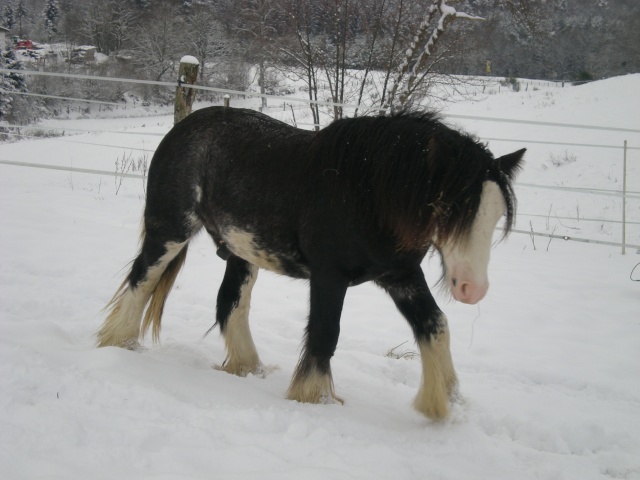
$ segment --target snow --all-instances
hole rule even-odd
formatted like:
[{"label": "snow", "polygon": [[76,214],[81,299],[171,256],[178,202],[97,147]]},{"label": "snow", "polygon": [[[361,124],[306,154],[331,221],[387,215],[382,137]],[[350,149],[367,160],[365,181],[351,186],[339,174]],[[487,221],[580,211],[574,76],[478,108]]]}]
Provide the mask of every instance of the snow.
[{"label": "snow", "polygon": [[[94,347],[94,336],[105,316],[101,310],[118,286],[137,245],[144,193],[142,180],[105,176],[0,165],[0,251],[0,478],[5,479],[216,479],[485,479],[640,479],[640,285],[628,277],[640,258],[634,249],[622,256],[619,248],[537,238],[514,234],[492,250],[489,294],[477,307],[453,303],[434,288],[438,302],[450,319],[453,356],[465,401],[455,404],[449,421],[431,422],[410,408],[420,381],[420,360],[411,355],[396,359],[386,354],[415,350],[410,330],[383,292],[368,284],[352,288],[346,296],[339,347],[332,363],[336,390],[346,405],[302,405],[283,398],[299,354],[307,307],[307,284],[261,271],[252,299],[252,332],[263,362],[277,368],[264,379],[235,377],[211,368],[224,360],[224,345],[217,332],[201,337],[213,322],[216,292],[225,268],[205,234],[195,239],[166,307],[160,345],[148,341],[140,352]],[[525,146],[528,150],[520,182],[611,189],[621,187],[621,150],[527,144],[535,140],[640,145],[640,134],[447,119],[489,141],[496,156]],[[477,93],[476,102],[462,101],[445,106],[445,113],[638,128],[640,74],[575,87]],[[47,121],[45,125],[105,131],[0,144],[0,159],[114,171],[115,161],[134,147],[133,158],[149,156],[171,124],[172,115]],[[518,217],[518,228],[557,233],[618,241],[620,225],[555,219],[566,216],[619,218],[621,199],[517,187],[521,213],[548,214],[546,218]],[[629,150],[628,190],[640,192],[640,151]],[[423,263],[431,286],[439,276],[439,260],[433,257]],[[577,158],[571,163],[552,166],[548,155],[567,151]],[[640,222],[640,201],[628,199],[628,220]],[[628,225],[628,243],[640,244],[640,227]],[[275,106],[268,111],[284,120],[290,112]],[[305,121],[302,109],[296,111],[297,121]]]},{"label": "snow", "polygon": [[444,3],[446,2],[442,2],[440,9],[442,16],[446,16],[451,15],[456,16],[457,10],[453,7],[449,6]]},{"label": "snow", "polygon": [[181,58],[180,63],[186,63],[195,65],[199,65],[199,63],[198,59],[193,56],[189,55],[186,55]]}]

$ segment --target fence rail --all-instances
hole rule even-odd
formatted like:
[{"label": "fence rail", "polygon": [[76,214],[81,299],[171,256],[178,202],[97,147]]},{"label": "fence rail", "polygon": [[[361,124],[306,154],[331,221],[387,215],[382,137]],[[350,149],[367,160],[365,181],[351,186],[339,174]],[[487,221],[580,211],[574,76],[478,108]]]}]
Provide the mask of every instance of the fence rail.
[{"label": "fence rail", "polygon": [[640,129],[634,129],[614,127],[592,125],[564,123],[550,122],[534,121],[518,119],[474,116],[454,114],[450,114],[446,117],[479,121],[498,122],[514,124],[521,124],[541,126],[547,126],[580,129],[586,129],[608,131],[613,131],[635,133],[640,133]]},{"label": "fence rail", "polygon": [[[137,84],[142,84],[175,88],[181,87],[232,95],[248,96],[271,99],[281,100],[283,96],[254,92],[242,91],[213,87],[198,85],[184,84],[176,80],[175,82],[143,80],[118,77],[105,77],[89,75],[74,75],[52,72],[47,72],[23,70],[19,71],[0,68],[0,73],[8,73],[24,75],[45,76],[64,78],[73,78],[83,80]],[[361,105],[351,104],[347,104],[310,99],[291,97],[286,97],[286,101],[334,107],[354,108],[361,108]],[[381,110],[377,107],[376,111]]]},{"label": "fence rail", "polygon": [[[29,162],[12,161],[0,159],[0,164],[11,166],[29,167],[43,169],[110,176],[121,178],[125,178],[145,180],[147,175],[140,174],[99,170],[51,165],[37,164]],[[597,240],[565,235],[546,234],[540,232],[512,229],[512,233],[531,235],[563,240],[620,247],[627,247],[637,249],[640,253],[640,244],[636,245],[625,242],[623,243]],[[578,221],[595,221],[607,223],[622,223],[621,221],[617,221],[601,219],[589,219],[566,217],[558,217],[561,218]],[[522,214],[522,216],[527,216],[550,217],[550,215],[540,215]],[[627,224],[640,225],[640,222],[627,222]],[[499,226],[495,230],[502,230]]]},{"label": "fence rail", "polygon": [[[553,239],[558,239],[566,241],[575,241],[577,242],[621,247],[624,245],[622,243],[590,239],[565,235],[559,235],[543,233],[539,232],[522,230],[516,229],[512,229],[510,233],[526,234],[524,235],[543,237]],[[627,243],[624,244],[627,247],[637,249],[640,253],[640,245],[634,245]],[[498,228],[496,230],[502,230],[504,229]]]},{"label": "fence rail", "polygon": [[[173,82],[144,80],[118,77],[108,77],[89,75],[75,75],[53,72],[46,72],[26,70],[19,71],[0,68],[0,73],[10,73],[14,74],[68,78],[96,81],[154,85],[175,88],[180,87],[226,94],[281,100],[326,106],[360,109],[367,106],[359,104],[349,104],[316,100],[308,98],[285,97],[271,94],[264,94],[256,92],[242,91],[207,86],[186,84],[178,81]],[[569,128],[624,132],[635,133],[640,133],[640,129],[635,129],[605,126],[534,121],[520,119],[452,114],[447,114],[445,117],[471,120],[547,126]],[[375,107],[375,111],[384,111],[387,109]]]},{"label": "fence rail", "polygon": [[26,92],[20,92],[16,91],[12,92],[2,89],[0,89],[0,93],[7,95],[16,95],[36,97],[43,98],[49,98],[61,100],[71,101],[75,101],[87,103],[91,103],[105,105],[115,106],[119,106],[120,104],[114,102],[110,102],[106,101],[85,99],[52,95],[48,95]]},{"label": "fence rail", "polygon": [[[40,132],[45,131],[56,131],[86,133],[107,133],[129,135],[164,136],[164,133],[140,132],[115,131],[56,127],[4,124],[0,121],[0,128],[8,128],[17,130],[36,131]],[[624,145],[614,145],[592,144],[565,142],[557,142],[522,139],[483,137],[484,141],[508,142],[522,144],[522,143],[563,146],[569,146],[591,148],[598,148],[620,150],[624,150]],[[626,146],[627,150],[640,151],[640,147]],[[313,126],[316,124],[302,123],[298,122],[297,125],[301,126]],[[447,117],[447,115],[442,116]]]},{"label": "fence rail", "polygon": [[545,185],[525,183],[515,183],[516,186],[534,188],[554,190],[588,194],[608,196],[631,199],[640,199],[640,192],[626,192],[618,190],[612,190],[598,189],[575,187],[566,187],[549,185]]},{"label": "fence rail", "polygon": [[[517,212],[517,216],[525,217],[544,218],[553,218],[559,220],[567,220],[577,222],[577,223],[582,222],[610,223],[620,224],[624,223],[620,220],[598,219],[577,216],[573,217],[569,216],[560,216],[553,214],[549,213],[545,214],[532,214]],[[630,221],[626,220],[626,225],[640,225],[640,222]]]},{"label": "fence rail", "polygon": [[[564,142],[556,142],[535,140],[494,138],[487,137],[483,137],[484,140],[488,141],[509,142],[522,144],[520,143],[565,146],[581,147],[592,148],[598,148],[622,150],[626,149],[624,145],[613,145],[591,144]],[[640,147],[627,146],[626,150],[635,150],[640,151]]]},{"label": "fence rail", "polygon": [[52,165],[38,164],[29,162],[13,161],[0,159],[0,164],[12,166],[28,167],[42,169],[73,172],[79,173],[94,174],[118,177],[131,178],[135,178],[144,180],[146,177],[145,175],[111,171],[90,169]]},{"label": "fence rail", "polygon": [[[549,185],[516,182],[515,186],[538,189],[545,189],[597,195],[622,198],[630,200],[640,199],[640,192],[603,189]],[[145,148],[140,148],[127,146],[68,140],[67,137],[43,137],[52,140],[61,141],[67,143],[73,143],[85,145],[91,145],[99,147],[114,148],[133,151],[141,151],[149,153],[153,153],[155,149]],[[132,135],[140,135],[165,136],[161,133],[114,131],[102,130],[95,130],[56,128],[51,129],[58,130],[94,133],[108,133]],[[29,138],[44,138],[37,136],[26,136],[19,134],[6,133],[4,134]],[[30,127],[37,131],[48,130],[45,128]],[[16,126],[9,126],[0,124],[0,128],[8,127],[23,128]]]}]

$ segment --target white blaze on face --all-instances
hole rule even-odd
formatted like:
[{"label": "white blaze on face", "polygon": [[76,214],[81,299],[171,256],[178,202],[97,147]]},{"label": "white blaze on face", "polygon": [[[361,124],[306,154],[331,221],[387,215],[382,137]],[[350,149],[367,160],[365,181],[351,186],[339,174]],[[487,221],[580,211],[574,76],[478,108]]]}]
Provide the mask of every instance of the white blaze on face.
[{"label": "white blaze on face", "polygon": [[505,201],[499,186],[494,182],[488,181],[483,184],[481,200],[476,217],[473,222],[468,239],[462,244],[453,243],[447,244],[441,249],[447,274],[446,278],[453,298],[463,303],[474,304],[483,299],[489,288],[488,276],[487,272],[490,256],[493,233],[500,217],[505,213],[506,207]]}]

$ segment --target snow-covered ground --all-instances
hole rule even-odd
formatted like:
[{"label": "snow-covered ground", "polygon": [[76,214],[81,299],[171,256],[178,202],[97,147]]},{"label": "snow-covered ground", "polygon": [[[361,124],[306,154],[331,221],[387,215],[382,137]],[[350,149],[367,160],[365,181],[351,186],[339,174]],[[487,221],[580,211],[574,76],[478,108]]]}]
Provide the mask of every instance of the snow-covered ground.
[{"label": "snow-covered ground", "polygon": [[[102,308],[111,297],[136,250],[144,193],[142,180],[0,165],[0,471],[0,479],[70,478],[105,479],[414,479],[640,479],[640,284],[629,278],[640,279],[640,255],[632,248],[623,257],[618,247],[551,240],[515,234],[492,250],[490,294],[477,307],[455,304],[436,294],[451,323],[453,355],[465,401],[454,406],[450,420],[432,423],[410,408],[421,377],[410,330],[385,294],[369,284],[350,289],[347,295],[338,350],[333,362],[336,392],[347,400],[344,406],[302,405],[283,398],[298,355],[307,309],[307,284],[261,271],[254,293],[251,326],[263,362],[278,367],[264,379],[235,377],[211,368],[224,360],[224,348],[217,332],[201,338],[213,322],[215,295],[225,267],[204,235],[196,239],[166,308],[160,346],[147,342],[143,352],[94,347],[94,335],[103,320]],[[640,146],[640,134],[448,119],[487,140],[496,156],[527,146],[527,162],[519,182],[619,190],[622,182],[622,150],[539,144],[535,141],[593,144]],[[609,126],[639,130],[640,74],[580,86],[487,94],[446,106],[444,113]],[[0,144],[0,159],[116,172],[115,160],[148,158],[173,121],[170,115],[144,117],[47,121],[48,126],[110,131]],[[543,215],[518,217],[519,229],[620,243],[621,225],[583,219],[621,220],[620,198],[519,187],[520,213]],[[629,150],[628,190],[640,192],[640,150]],[[640,200],[628,199],[628,220],[640,223]],[[433,258],[423,264],[433,285],[439,276],[439,261]],[[630,224],[627,242],[640,245],[640,225]],[[291,119],[291,111],[276,106],[269,111],[280,118]],[[297,122],[305,122],[305,108],[296,109]],[[259,100],[245,101],[256,108]]]}]

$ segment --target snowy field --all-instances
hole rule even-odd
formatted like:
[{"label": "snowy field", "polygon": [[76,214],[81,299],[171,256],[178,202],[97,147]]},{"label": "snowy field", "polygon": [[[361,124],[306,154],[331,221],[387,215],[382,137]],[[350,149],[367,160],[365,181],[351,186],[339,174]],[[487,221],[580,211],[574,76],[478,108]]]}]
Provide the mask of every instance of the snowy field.
[{"label": "snowy field", "polygon": [[[336,392],[346,400],[344,406],[304,405],[283,398],[298,357],[307,308],[307,284],[261,271],[253,295],[252,330],[262,361],[277,368],[265,378],[238,378],[211,368],[224,360],[224,347],[217,330],[203,338],[213,321],[216,292],[225,268],[205,234],[193,241],[186,264],[166,307],[160,345],[147,341],[142,352],[94,347],[95,334],[104,319],[103,308],[119,284],[136,250],[144,196],[142,180],[0,164],[0,469],[0,479],[336,479],[526,480],[531,479],[640,479],[640,282],[638,248],[628,248],[624,257],[616,247],[513,234],[492,251],[489,294],[477,307],[449,302],[436,288],[436,298],[450,319],[453,356],[465,401],[454,405],[449,421],[429,422],[410,407],[422,373],[410,330],[389,299],[371,284],[351,288],[346,297],[339,347],[332,363]],[[517,181],[524,183],[621,190],[622,150],[539,144],[535,141],[588,144],[640,146],[640,74],[575,87],[530,89],[519,92],[478,92],[474,100],[447,104],[443,113],[636,129],[636,133],[483,122],[452,117],[446,120],[489,141],[496,156],[527,146],[526,166]],[[0,160],[117,172],[116,160],[150,158],[173,116],[149,113],[144,117],[46,121],[45,125],[66,129],[66,137],[0,143]],[[620,243],[621,225],[584,219],[621,220],[621,198],[518,187],[520,214],[517,229]],[[640,199],[628,199],[627,243],[640,246]],[[628,190],[640,193],[640,150],[629,150]],[[432,285],[440,275],[438,258],[423,264]],[[287,121],[291,114],[279,106],[269,112]],[[297,122],[305,122],[305,109],[296,110]],[[245,105],[257,107],[258,100],[245,100]],[[104,132],[81,134],[83,128]]]}]

